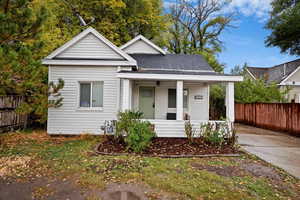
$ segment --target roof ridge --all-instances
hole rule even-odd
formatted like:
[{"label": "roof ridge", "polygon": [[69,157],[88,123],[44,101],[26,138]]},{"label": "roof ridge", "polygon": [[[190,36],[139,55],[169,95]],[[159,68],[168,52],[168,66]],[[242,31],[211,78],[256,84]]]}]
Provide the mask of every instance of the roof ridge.
[{"label": "roof ridge", "polygon": [[292,62],[300,61],[300,58],[297,58],[297,59],[290,61],[275,65],[274,65],[270,67],[255,67],[247,66],[247,68],[255,68],[264,69],[262,68],[271,69],[277,67],[279,67],[285,64],[294,63]]},{"label": "roof ridge", "polygon": [[296,61],[300,61],[300,58],[297,58],[297,59],[283,63],[273,66],[273,67],[286,64],[291,63]]}]

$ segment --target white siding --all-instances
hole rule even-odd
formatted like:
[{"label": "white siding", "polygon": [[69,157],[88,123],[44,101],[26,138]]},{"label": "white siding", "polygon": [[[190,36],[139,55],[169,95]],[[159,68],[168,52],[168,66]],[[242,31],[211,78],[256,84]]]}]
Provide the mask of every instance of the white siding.
[{"label": "white siding", "polygon": [[[155,127],[155,132],[158,137],[186,137],[185,132],[184,126],[185,122],[182,120],[183,121],[171,120],[147,120],[150,121]],[[200,125],[199,126],[200,128]]]},{"label": "white siding", "polygon": [[[140,86],[151,86],[155,87],[155,119],[165,120],[168,112],[176,113],[176,108],[170,109],[168,107],[168,89],[171,88],[176,89],[176,81],[160,81],[160,85],[157,86],[155,81],[135,81],[133,88],[133,109],[138,111],[139,107],[139,96],[138,91]],[[204,83],[200,83],[184,82],[184,89],[188,89],[189,94],[188,99],[188,109],[184,108],[184,113],[188,113],[192,120],[209,120],[209,86]],[[196,95],[202,95],[204,99],[200,100],[195,100],[194,97]]]},{"label": "white siding", "polygon": [[286,96],[286,97],[288,101],[288,102],[292,102],[294,99],[295,103],[300,103],[300,86],[298,85],[296,86],[280,86],[280,88],[283,92],[287,87],[289,87],[289,91],[287,95]]},{"label": "white siding", "polygon": [[[288,101],[291,102],[293,99],[296,103],[300,103],[300,70],[297,71],[290,77],[284,82],[290,85],[289,88],[290,89],[287,96],[288,97]],[[287,86],[281,86],[282,90],[283,89]]]},{"label": "white siding", "polygon": [[[64,98],[62,107],[58,108],[50,108],[48,111],[48,126],[47,130],[49,134],[71,134],[90,133],[97,134],[102,133],[100,128],[103,124],[105,120],[110,120],[115,119],[118,111],[118,96],[119,82],[116,77],[117,67],[87,67],[89,66],[76,67],[72,66],[68,67],[56,66],[58,67],[51,66],[49,69],[49,81],[56,81],[60,78],[64,79],[65,85],[61,92],[63,98]],[[103,110],[82,110],[78,109],[79,81],[104,81],[104,89]]]},{"label": "white siding", "polygon": [[[181,120],[146,120],[151,122],[150,123],[154,124],[156,135],[159,137],[180,137],[178,138],[186,137],[185,130],[185,121]],[[201,125],[208,123],[208,122],[213,124],[224,123],[226,123],[223,121],[217,121],[199,120],[191,120],[191,122],[195,136],[196,137],[200,136],[200,129]],[[229,123],[229,122],[225,122],[227,123]]]},{"label": "white siding", "polygon": [[93,34],[89,33],[83,38],[67,49],[55,57],[60,58],[74,58],[79,59],[77,58],[90,59],[120,59],[124,60],[124,58],[99,39],[95,36]]},{"label": "white siding", "polygon": [[122,50],[129,54],[141,53],[152,54],[161,54],[161,53],[146,43],[142,40],[139,40],[137,41],[131,45],[124,49]]},{"label": "white siding", "polygon": [[291,83],[295,82],[299,83],[300,81],[300,70],[297,71],[284,82],[286,83],[293,84]]},{"label": "white siding", "polygon": [[[189,90],[189,113],[191,117],[191,120],[209,120],[209,86],[206,84],[188,84],[187,82],[186,86]],[[203,99],[201,100],[196,100],[194,96],[199,95],[203,96]]]}]

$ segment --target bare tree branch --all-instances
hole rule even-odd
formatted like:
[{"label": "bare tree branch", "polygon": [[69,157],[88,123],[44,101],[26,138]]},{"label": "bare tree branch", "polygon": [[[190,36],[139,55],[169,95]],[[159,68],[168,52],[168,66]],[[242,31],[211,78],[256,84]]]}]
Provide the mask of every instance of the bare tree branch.
[{"label": "bare tree branch", "polygon": [[[189,40],[190,48],[192,52],[201,52],[205,51],[214,52],[220,52],[222,48],[222,43],[219,39],[220,34],[227,28],[233,27],[231,24],[234,18],[232,13],[226,14],[221,12],[225,7],[227,5],[227,1],[213,0],[198,0],[197,2],[184,0],[180,0],[173,8],[171,12],[171,16],[175,24],[176,23],[180,23],[184,29],[188,32],[188,36],[184,38]],[[173,40],[182,39],[182,37],[180,38],[177,37]]]}]

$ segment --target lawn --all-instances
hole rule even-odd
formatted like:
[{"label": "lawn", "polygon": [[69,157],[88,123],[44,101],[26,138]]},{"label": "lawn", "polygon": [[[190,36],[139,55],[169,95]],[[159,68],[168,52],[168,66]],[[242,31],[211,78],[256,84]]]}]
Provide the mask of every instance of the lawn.
[{"label": "lawn", "polygon": [[142,195],[150,199],[273,199],[300,199],[300,181],[292,177],[281,170],[270,165],[252,156],[245,154],[240,157],[228,158],[193,158],[169,159],[150,157],[144,157],[135,155],[129,156],[105,156],[95,155],[93,151],[95,145],[102,141],[101,137],[85,135],[74,137],[50,137],[42,130],[29,130],[0,135],[0,199],[6,199],[8,194],[11,199],[32,199],[84,199],[105,199],[107,192],[123,188],[134,193]]}]

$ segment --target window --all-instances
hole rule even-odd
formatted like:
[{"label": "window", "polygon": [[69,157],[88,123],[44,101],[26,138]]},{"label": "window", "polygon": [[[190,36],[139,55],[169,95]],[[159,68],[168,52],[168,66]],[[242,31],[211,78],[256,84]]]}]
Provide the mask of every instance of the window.
[{"label": "window", "polygon": [[80,83],[80,107],[88,107],[86,108],[93,107],[103,107],[103,82],[83,82],[85,83]]},{"label": "window", "polygon": [[[176,89],[168,89],[168,108],[176,108]],[[188,107],[188,89],[184,89],[183,94],[183,107],[186,108]]]},{"label": "window", "polygon": [[168,108],[176,108],[176,89],[168,89]]}]

